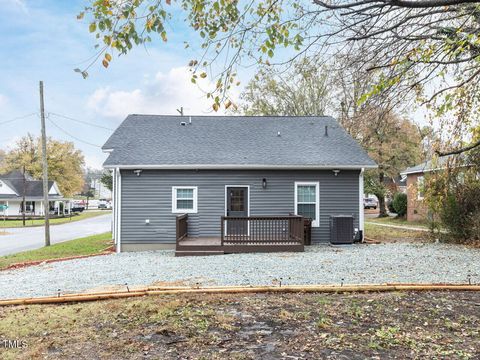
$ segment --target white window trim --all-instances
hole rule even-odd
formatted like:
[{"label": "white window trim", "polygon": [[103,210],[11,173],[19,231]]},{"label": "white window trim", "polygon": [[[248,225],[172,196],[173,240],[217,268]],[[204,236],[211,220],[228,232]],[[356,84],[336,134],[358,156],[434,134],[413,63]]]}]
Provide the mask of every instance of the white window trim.
[{"label": "white window trim", "polygon": [[[420,196],[422,195],[420,194],[425,192],[425,180],[424,176],[419,176],[418,175],[416,184],[417,196],[417,200],[424,200],[424,196]],[[419,189],[420,187],[420,179],[422,179],[421,181],[422,183],[423,189],[422,193]]]},{"label": "white window trim", "polygon": [[[182,213],[180,214],[189,213],[197,213],[198,211],[198,187],[196,186],[173,186],[172,189],[172,213]],[[177,190],[180,189],[193,189],[193,209],[177,209]]]},{"label": "white window trim", "polygon": [[295,182],[294,187],[294,211],[295,215],[298,215],[298,186],[314,186],[316,187],[315,208],[317,217],[316,219],[312,221],[312,227],[319,227],[320,211],[320,204],[319,197],[320,191],[319,182]]}]

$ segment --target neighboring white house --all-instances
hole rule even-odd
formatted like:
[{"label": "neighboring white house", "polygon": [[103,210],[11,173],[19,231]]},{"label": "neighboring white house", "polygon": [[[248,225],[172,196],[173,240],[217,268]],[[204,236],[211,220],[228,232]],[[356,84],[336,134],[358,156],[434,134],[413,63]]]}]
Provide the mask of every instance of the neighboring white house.
[{"label": "neighboring white house", "polygon": [[[42,181],[33,179],[29,174],[25,174],[25,180],[22,172],[18,171],[12,171],[0,176],[0,205],[6,205],[9,207],[5,210],[0,210],[0,216],[18,216],[22,214],[22,206],[23,198],[25,195],[25,211],[28,216],[40,216],[44,215],[43,198],[43,185]],[[58,214],[63,213],[69,208],[65,205],[66,200],[62,195],[55,181],[49,181],[48,184],[49,189],[50,211]],[[63,206],[59,205],[63,202]]]}]

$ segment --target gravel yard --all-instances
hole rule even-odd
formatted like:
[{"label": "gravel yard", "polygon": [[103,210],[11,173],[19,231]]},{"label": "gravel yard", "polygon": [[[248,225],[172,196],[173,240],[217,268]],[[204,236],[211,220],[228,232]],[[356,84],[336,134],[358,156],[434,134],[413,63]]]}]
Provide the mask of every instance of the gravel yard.
[{"label": "gravel yard", "polygon": [[469,275],[473,283],[480,283],[480,250],[457,245],[392,243],[390,244],[370,245],[362,244],[351,246],[334,247],[327,245],[309,246],[304,253],[242,254],[202,257],[174,257],[174,251],[143,252],[115,254],[39,265],[15,270],[0,271],[0,298],[10,298],[53,295],[59,292],[79,292],[104,286],[127,285],[148,285],[158,282],[210,285],[272,285],[281,280],[283,284],[331,284],[390,283],[394,282],[413,283],[467,283]]}]

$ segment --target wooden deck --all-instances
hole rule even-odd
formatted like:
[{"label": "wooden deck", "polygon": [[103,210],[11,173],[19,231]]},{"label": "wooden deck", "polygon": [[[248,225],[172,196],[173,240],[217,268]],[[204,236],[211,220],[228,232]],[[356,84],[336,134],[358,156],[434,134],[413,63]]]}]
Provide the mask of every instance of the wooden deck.
[{"label": "wooden deck", "polygon": [[225,254],[238,253],[265,252],[300,252],[304,251],[304,245],[294,241],[288,242],[283,241],[275,242],[270,241],[262,242],[261,240],[251,241],[250,242],[246,241],[240,245],[237,243],[228,243],[228,237],[225,236],[223,246],[221,237],[186,237],[177,243],[175,256],[199,256]]},{"label": "wooden deck", "polygon": [[186,237],[180,241],[179,244],[181,246],[221,246],[221,238],[219,237]]},{"label": "wooden deck", "polygon": [[[261,252],[299,252],[304,251],[303,218],[298,216],[275,217],[271,216],[267,217],[231,218],[225,217],[221,217],[220,236],[216,237],[194,237],[188,236],[188,216],[185,214],[177,217],[177,229],[176,256],[199,256],[238,253]],[[232,234],[225,234],[228,224],[229,219],[235,223],[235,229],[250,229],[242,234],[235,230]],[[238,226],[240,222],[244,222],[244,226]]]}]

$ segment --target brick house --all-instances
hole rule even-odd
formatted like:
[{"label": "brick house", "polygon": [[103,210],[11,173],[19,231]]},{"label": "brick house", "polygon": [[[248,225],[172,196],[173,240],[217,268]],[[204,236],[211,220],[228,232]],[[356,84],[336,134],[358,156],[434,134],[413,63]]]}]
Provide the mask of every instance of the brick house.
[{"label": "brick house", "polygon": [[425,220],[428,215],[428,209],[424,199],[425,187],[425,176],[428,176],[428,173],[438,171],[447,168],[453,159],[450,155],[445,157],[436,159],[435,161],[430,160],[415,166],[408,168],[399,174],[404,177],[406,177],[406,181],[407,185],[406,189],[407,197],[407,221],[418,221]]}]

